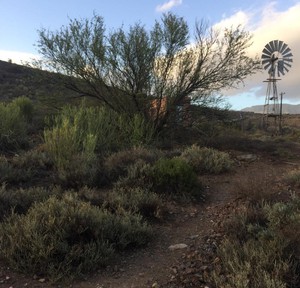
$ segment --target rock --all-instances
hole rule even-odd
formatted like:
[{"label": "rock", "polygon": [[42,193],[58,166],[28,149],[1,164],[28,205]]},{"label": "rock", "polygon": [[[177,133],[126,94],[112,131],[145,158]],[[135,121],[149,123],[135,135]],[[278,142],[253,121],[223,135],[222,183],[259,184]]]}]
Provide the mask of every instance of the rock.
[{"label": "rock", "polygon": [[41,284],[42,283],[46,282],[46,279],[45,278],[41,278],[38,280]]},{"label": "rock", "polygon": [[239,155],[235,158],[237,158],[237,160],[247,162],[255,162],[253,161],[257,160],[257,156],[253,154],[242,154],[244,155]]},{"label": "rock", "polygon": [[182,249],[184,249],[188,247],[188,245],[183,243],[179,243],[181,244],[177,244],[169,246],[168,249],[172,251]]},{"label": "rock", "polygon": [[197,234],[195,235],[193,235],[189,236],[189,239],[193,240],[198,238],[200,236]]}]

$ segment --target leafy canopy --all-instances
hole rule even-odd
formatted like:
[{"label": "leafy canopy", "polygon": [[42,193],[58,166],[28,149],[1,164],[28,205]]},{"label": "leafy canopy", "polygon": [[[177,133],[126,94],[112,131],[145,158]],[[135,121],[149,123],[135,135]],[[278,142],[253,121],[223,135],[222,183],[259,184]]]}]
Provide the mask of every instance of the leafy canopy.
[{"label": "leafy canopy", "polygon": [[[84,81],[74,80],[68,83],[68,87],[79,93],[79,95],[94,97],[115,111],[133,114],[138,113],[153,121],[158,128],[166,124],[176,106],[180,105],[187,96],[197,100],[226,88],[236,87],[243,82],[246,77],[256,72],[260,66],[259,60],[249,57],[246,52],[251,43],[251,35],[240,27],[227,29],[223,31],[215,31],[203,21],[195,24],[194,33],[182,17],[169,13],[163,15],[160,21],[156,21],[152,29],[148,31],[142,23],[137,23],[127,29],[123,27],[110,32],[106,31],[103,18],[95,14],[91,19],[71,20],[68,26],[64,26],[58,31],[49,31],[44,29],[39,31],[39,51],[47,61],[51,68],[68,75],[74,76]],[[157,102],[155,114],[149,116],[149,109],[154,98]],[[167,105],[162,105],[163,98]]]}]

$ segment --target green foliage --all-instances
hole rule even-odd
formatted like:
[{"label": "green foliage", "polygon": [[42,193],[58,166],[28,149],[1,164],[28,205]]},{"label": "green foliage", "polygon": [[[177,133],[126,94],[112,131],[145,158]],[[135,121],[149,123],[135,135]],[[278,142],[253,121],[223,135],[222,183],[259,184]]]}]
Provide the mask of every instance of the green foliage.
[{"label": "green foliage", "polygon": [[[244,213],[240,213],[237,217],[230,221],[232,226],[229,230],[228,239],[222,243],[218,252],[219,256],[222,260],[223,273],[227,275],[226,280],[218,275],[214,276],[217,287],[266,287],[270,288],[285,287],[299,287],[299,281],[298,272],[300,251],[299,247],[300,243],[300,211],[300,200],[294,197],[287,203],[280,202],[273,204],[265,204],[260,207],[256,206],[255,210]],[[235,231],[231,228],[235,227]]]},{"label": "green foliage", "polygon": [[145,189],[138,187],[115,187],[113,191],[109,196],[106,204],[105,205],[112,209],[116,211],[120,211],[120,209],[125,211],[129,211],[135,214],[141,214],[144,218],[149,219],[157,219],[161,217],[161,215],[163,204],[161,198],[157,194]]},{"label": "green foliage", "polygon": [[11,161],[10,161],[5,157],[0,155],[0,183],[16,184],[22,183],[28,180],[32,177],[32,170],[31,168],[27,169],[23,169],[18,167],[15,167]]},{"label": "green foliage", "polygon": [[114,183],[115,187],[121,188],[140,187],[147,190],[151,189],[153,186],[153,180],[151,174],[151,165],[142,160],[138,160],[133,164],[128,166],[126,170],[126,175],[122,177],[119,178],[117,182]]},{"label": "green foliage", "polygon": [[24,189],[8,189],[3,183],[0,189],[0,221],[2,221],[4,217],[10,216],[12,212],[19,214],[25,214],[32,205],[37,202],[41,202],[46,200],[52,195],[59,195],[63,193],[59,188],[47,189],[40,187],[35,187]]},{"label": "green foliage", "polygon": [[33,180],[49,176],[49,169],[51,169],[53,165],[51,160],[46,153],[38,150],[33,149],[28,151],[22,151],[20,154],[16,154],[15,156],[8,159],[4,156],[0,156],[0,183],[5,182],[8,184],[21,184],[27,181],[35,181]]},{"label": "green foliage", "polygon": [[133,148],[119,151],[111,154],[105,158],[104,165],[110,179],[113,180],[117,180],[118,178],[123,177],[127,175],[129,166],[134,165],[138,161],[143,161],[146,163],[152,164],[162,156],[163,156],[163,152],[159,150],[155,149],[149,149],[142,147],[135,147]]},{"label": "green foliage", "polygon": [[34,115],[34,106],[31,100],[28,98],[24,96],[16,98],[12,101],[12,105],[16,107],[19,107],[21,113],[24,117],[25,119],[29,124],[32,120]]},{"label": "green foliage", "polygon": [[181,155],[181,158],[185,159],[196,171],[203,173],[203,172],[217,174],[227,171],[232,167],[233,162],[230,158],[229,154],[225,152],[222,152],[212,148],[201,147],[194,145],[193,146],[186,148]]},{"label": "green foliage", "polygon": [[[197,23],[194,31],[190,31],[187,22],[181,17],[168,13],[163,16],[160,21],[156,21],[154,27],[148,31],[140,22],[125,30],[123,26],[112,33],[106,33],[103,18],[95,14],[91,19],[71,20],[69,24],[56,32],[49,31],[42,29],[39,33],[39,51],[50,66],[56,70],[83,80],[85,85],[74,80],[71,87],[80,94],[98,99],[102,104],[119,112],[126,113],[128,117],[135,114],[141,115],[146,118],[153,99],[160,101],[164,96],[169,105],[158,105],[153,114],[153,118],[156,131],[160,132],[175,115],[177,106],[182,104],[187,96],[193,95],[193,99],[197,100],[226,88],[234,87],[261,67],[259,59],[252,59],[245,53],[251,42],[251,35],[238,27],[226,30],[221,36],[202,22]],[[141,135],[138,123],[132,135],[135,142],[139,142]],[[187,48],[193,42],[193,49]]]},{"label": "green foliage", "polygon": [[16,150],[21,147],[27,144],[27,126],[24,115],[23,115],[20,107],[14,103],[5,104],[0,102],[0,150],[4,151],[7,150]]},{"label": "green foliage", "polygon": [[184,160],[178,157],[170,159],[164,158],[159,159],[153,166],[151,170],[151,175],[153,187],[153,191],[164,194],[169,194],[175,196],[181,196],[188,195],[200,198],[201,187],[196,174],[192,167]]},{"label": "green foliage", "polygon": [[0,224],[0,256],[13,268],[25,272],[49,277],[53,281],[58,281],[64,278],[70,278],[77,277],[90,272],[105,264],[113,256],[115,251],[137,246],[144,245],[148,241],[151,234],[149,227],[141,221],[139,216],[128,213],[114,214],[81,201],[72,194],[67,194],[61,199],[52,196],[45,202],[37,203],[30,208],[26,215],[13,215]]},{"label": "green foliage", "polygon": [[147,126],[142,117],[135,115],[132,119],[124,115],[120,115],[102,107],[86,107],[82,105],[79,107],[65,107],[61,113],[55,117],[53,126],[44,131],[44,138],[47,150],[52,157],[60,178],[65,183],[72,185],[93,185],[99,171],[98,162],[96,153],[103,153],[110,151],[143,143],[152,140],[153,130],[148,124]]}]

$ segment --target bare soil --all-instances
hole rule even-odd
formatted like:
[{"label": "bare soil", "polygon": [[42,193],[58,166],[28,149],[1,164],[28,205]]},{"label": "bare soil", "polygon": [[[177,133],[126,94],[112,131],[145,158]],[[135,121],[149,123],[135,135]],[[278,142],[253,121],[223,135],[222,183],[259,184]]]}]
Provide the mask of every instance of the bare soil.
[{"label": "bare soil", "polygon": [[[146,247],[137,251],[123,253],[114,263],[81,281],[77,281],[70,285],[52,285],[45,279],[41,279],[32,275],[24,275],[16,273],[0,263],[0,288],[42,287],[47,288],[53,287],[96,288],[123,288],[162,287],[166,288],[181,287],[211,287],[205,281],[211,263],[219,260],[214,258],[214,251],[218,242],[223,238],[223,223],[237,211],[242,204],[237,192],[238,187],[237,182],[247,178],[255,179],[263,174],[267,175],[272,171],[270,175],[270,185],[278,187],[278,191],[289,194],[289,187],[283,182],[283,176],[289,171],[299,167],[298,151],[291,151],[296,156],[290,161],[285,161],[266,155],[257,155],[257,160],[243,162],[236,160],[235,169],[229,173],[213,176],[201,176],[201,180],[206,186],[206,199],[201,203],[178,204],[169,202],[167,209],[167,215],[161,223],[154,223],[155,236],[152,242]],[[186,248],[170,251],[169,245],[186,244]],[[236,158],[239,152],[232,152],[232,156]]]}]

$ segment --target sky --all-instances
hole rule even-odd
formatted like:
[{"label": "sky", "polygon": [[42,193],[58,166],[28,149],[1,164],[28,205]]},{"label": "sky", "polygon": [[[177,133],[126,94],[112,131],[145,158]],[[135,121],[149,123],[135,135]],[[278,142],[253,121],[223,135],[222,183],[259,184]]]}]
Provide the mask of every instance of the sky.
[{"label": "sky", "polygon": [[[52,31],[59,30],[62,26],[67,25],[71,19],[91,18],[94,13],[102,16],[107,30],[119,28],[121,26],[128,27],[138,22],[144,24],[146,28],[152,28],[156,20],[160,19],[163,13],[170,12],[183,17],[188,23],[192,29],[196,21],[206,20],[212,26],[219,29],[240,25],[253,35],[253,43],[249,51],[251,56],[260,55],[265,45],[272,40],[280,40],[284,42],[291,48],[293,55],[292,69],[278,81],[278,93],[284,92],[284,103],[300,104],[300,0],[279,0],[275,1],[265,0],[151,0],[0,0],[0,60],[6,61],[10,60],[14,63],[20,64],[39,56],[37,49],[38,31],[44,28]],[[228,103],[236,110],[255,105],[263,105],[265,101],[267,85],[264,81],[268,78],[268,72],[262,71],[246,79],[245,83],[237,89],[222,92]]]}]

